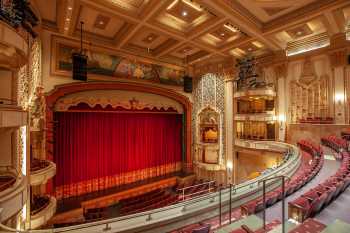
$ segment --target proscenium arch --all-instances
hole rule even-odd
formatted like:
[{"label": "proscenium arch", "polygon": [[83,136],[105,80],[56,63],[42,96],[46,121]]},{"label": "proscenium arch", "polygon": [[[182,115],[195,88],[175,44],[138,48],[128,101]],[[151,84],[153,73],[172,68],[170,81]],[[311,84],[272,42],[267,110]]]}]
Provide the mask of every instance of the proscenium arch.
[{"label": "proscenium arch", "polygon": [[[184,121],[184,150],[185,160],[182,168],[186,171],[192,171],[193,167],[192,162],[191,148],[192,142],[192,124],[191,120],[192,112],[192,104],[189,99],[189,98],[171,89],[151,85],[143,83],[110,82],[80,82],[78,83],[72,83],[55,86],[54,89],[46,94],[46,130],[49,132],[53,132],[53,119],[54,107],[57,101],[63,96],[78,92],[93,90],[118,90],[135,91],[155,94],[167,97],[178,102],[183,105],[185,118]],[[49,142],[53,142],[53,135],[47,132],[46,137],[46,157],[52,161],[53,144]]]}]

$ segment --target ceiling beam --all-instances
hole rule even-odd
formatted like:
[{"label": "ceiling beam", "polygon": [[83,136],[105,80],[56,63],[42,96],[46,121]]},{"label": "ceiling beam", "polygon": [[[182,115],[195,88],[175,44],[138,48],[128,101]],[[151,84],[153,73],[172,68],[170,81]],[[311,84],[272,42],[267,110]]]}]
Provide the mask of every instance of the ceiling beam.
[{"label": "ceiling beam", "polygon": [[264,24],[263,29],[263,35],[274,33],[285,30],[286,28],[293,27],[320,16],[326,12],[330,11],[329,12],[348,5],[350,6],[349,0],[325,0],[321,1],[317,1],[306,6],[300,9],[294,11],[278,18],[268,23]]},{"label": "ceiling beam", "polygon": [[164,49],[160,51],[159,51],[154,55],[157,57],[161,57],[170,52],[173,50],[177,49],[182,46],[198,37],[199,36],[204,34],[219,26],[224,24],[227,20],[226,18],[221,18],[223,19],[217,20],[208,26],[207,24],[203,24],[200,28],[186,38],[182,38],[184,39],[178,43],[174,43],[171,45],[167,47],[164,47]]},{"label": "ceiling beam", "polygon": [[151,5],[146,7],[148,8],[146,9],[151,9],[143,15],[142,21],[141,19],[136,26],[123,38],[119,41],[115,41],[116,45],[117,43],[117,48],[119,49],[125,45],[135,34],[138,30],[142,28],[145,24],[155,13],[163,8],[170,3],[170,0],[164,0],[159,2],[157,1],[151,1],[149,4]]},{"label": "ceiling beam", "polygon": [[214,9],[224,15],[235,24],[244,32],[252,37],[254,37],[258,40],[263,43],[269,48],[273,51],[282,49],[276,44],[272,42],[264,37],[261,29],[261,25],[257,22],[253,22],[250,18],[243,16],[238,9],[234,8],[231,7],[228,2],[220,0],[212,1],[210,1],[200,0],[201,4]]},{"label": "ceiling beam", "polygon": [[338,26],[334,17],[333,13],[330,11],[326,11],[328,12],[324,12],[323,15],[322,20],[325,25],[330,36],[331,36],[340,32],[341,30]]},{"label": "ceiling beam", "polygon": [[[78,21],[80,17],[81,11],[81,4],[80,0],[75,0],[77,1],[73,1],[73,5],[72,7],[70,20],[68,25],[68,30],[69,31],[65,30],[68,35],[71,36],[76,32],[76,27],[79,22]],[[64,21],[67,18],[63,18]]]}]

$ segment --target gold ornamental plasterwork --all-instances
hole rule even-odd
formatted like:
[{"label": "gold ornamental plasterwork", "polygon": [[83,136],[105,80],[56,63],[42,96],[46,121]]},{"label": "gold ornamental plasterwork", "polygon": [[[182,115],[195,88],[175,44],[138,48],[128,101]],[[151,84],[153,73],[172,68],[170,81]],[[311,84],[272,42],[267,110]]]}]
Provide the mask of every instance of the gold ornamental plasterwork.
[{"label": "gold ornamental plasterwork", "polygon": [[92,108],[98,105],[102,106],[104,108],[109,105],[114,108],[121,107],[125,109],[137,110],[141,110],[146,108],[151,109],[155,108],[159,110],[163,109],[167,110],[171,108],[175,110],[179,113],[183,113],[183,108],[181,104],[169,98],[149,93],[137,92],[132,91],[112,90],[96,90],[94,91],[88,91],[75,93],[64,97],[58,100],[54,108],[55,111],[68,111],[70,107],[76,106],[80,103],[84,103],[90,105],[88,106]]},{"label": "gold ornamental plasterwork", "polygon": [[329,52],[329,56],[331,64],[331,65],[333,68],[341,66],[346,66],[347,62],[347,50],[345,49],[339,49],[341,50],[337,50]]},{"label": "gold ornamental plasterwork", "polygon": [[306,59],[303,65],[303,69],[299,78],[290,82],[290,118],[292,123],[297,123],[301,119],[311,118],[318,117],[324,118],[329,117],[329,102],[328,100],[330,93],[329,75],[324,74],[319,77],[316,75],[313,62],[308,59]]}]

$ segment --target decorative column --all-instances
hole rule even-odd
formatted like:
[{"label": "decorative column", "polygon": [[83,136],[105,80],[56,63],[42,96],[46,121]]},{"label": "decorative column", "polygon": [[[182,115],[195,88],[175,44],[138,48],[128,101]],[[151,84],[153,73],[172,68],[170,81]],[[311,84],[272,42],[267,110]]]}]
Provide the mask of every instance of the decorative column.
[{"label": "decorative column", "polygon": [[286,139],[286,120],[287,102],[287,98],[286,94],[287,92],[286,88],[287,68],[287,63],[283,63],[275,66],[274,68],[276,75],[277,80],[276,85],[277,98],[276,101],[277,103],[275,104],[276,108],[276,117],[278,124],[278,131],[277,129],[278,136],[277,140],[280,141],[285,141]]},{"label": "decorative column", "polygon": [[333,74],[334,96],[333,95],[334,113],[335,123],[338,124],[345,124],[346,107],[345,84],[345,71],[347,59],[346,60],[347,54],[347,50],[345,49],[336,49],[338,50],[333,50],[329,52],[329,56]]},{"label": "decorative column", "polygon": [[233,156],[234,152],[233,150],[234,136],[233,114],[233,80],[234,79],[230,78],[229,79],[225,79],[225,110],[226,142],[226,162],[227,180],[227,184],[234,183],[234,179],[233,164],[235,164],[235,156]]}]

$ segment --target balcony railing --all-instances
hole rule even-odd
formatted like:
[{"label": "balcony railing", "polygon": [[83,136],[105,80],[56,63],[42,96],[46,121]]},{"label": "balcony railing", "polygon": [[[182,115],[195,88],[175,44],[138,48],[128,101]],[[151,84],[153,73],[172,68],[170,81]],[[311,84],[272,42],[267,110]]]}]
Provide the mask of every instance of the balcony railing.
[{"label": "balcony railing", "polygon": [[[40,233],[57,232],[102,232],[106,231],[115,232],[121,232],[133,229],[145,229],[153,226],[156,224],[184,219],[191,215],[208,210],[211,210],[220,206],[232,204],[232,208],[239,207],[242,201],[249,201],[253,199],[258,195],[262,195],[262,189],[261,180],[282,175],[290,176],[296,171],[300,164],[299,149],[295,146],[283,143],[273,142],[265,142],[272,145],[266,145],[267,148],[274,147],[283,148],[292,152],[292,155],[280,166],[274,169],[269,172],[249,181],[222,189],[218,192],[213,192],[203,195],[169,206],[153,210],[116,218],[81,224],[67,227],[42,230],[36,230],[20,231],[12,229],[0,224],[0,228],[13,232],[36,232]],[[277,188],[281,183],[275,180],[266,181],[266,190],[268,191]]]},{"label": "balcony railing", "polygon": [[37,185],[44,184],[56,174],[56,166],[52,161],[44,160],[34,160],[31,164],[30,184],[31,185]]}]

